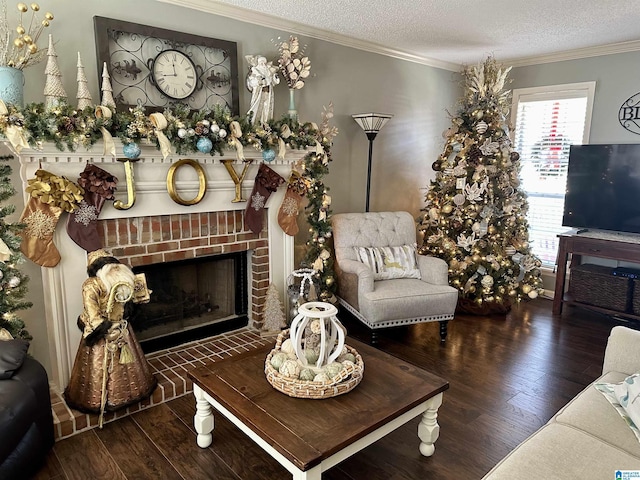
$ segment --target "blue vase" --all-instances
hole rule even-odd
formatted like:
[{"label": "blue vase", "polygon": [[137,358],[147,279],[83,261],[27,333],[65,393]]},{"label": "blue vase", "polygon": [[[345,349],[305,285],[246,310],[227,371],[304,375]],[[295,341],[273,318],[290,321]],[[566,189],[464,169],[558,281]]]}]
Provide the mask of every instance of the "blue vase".
[{"label": "blue vase", "polygon": [[12,67],[4,66],[0,66],[0,99],[4,101],[5,104],[12,104],[18,107],[23,108],[24,72]]},{"label": "blue vase", "polygon": [[262,152],[262,156],[264,160],[265,161],[269,163],[273,161],[276,157],[276,154],[274,150],[270,149],[267,149]]},{"label": "blue vase", "polygon": [[205,137],[200,137],[202,138],[199,138],[196,144],[197,149],[202,153],[209,153],[212,149],[213,145],[211,140],[209,138]]},{"label": "blue vase", "polygon": [[139,158],[140,154],[141,154],[141,150],[138,144],[134,143],[128,143],[123,146],[123,152],[126,157],[133,160]]}]

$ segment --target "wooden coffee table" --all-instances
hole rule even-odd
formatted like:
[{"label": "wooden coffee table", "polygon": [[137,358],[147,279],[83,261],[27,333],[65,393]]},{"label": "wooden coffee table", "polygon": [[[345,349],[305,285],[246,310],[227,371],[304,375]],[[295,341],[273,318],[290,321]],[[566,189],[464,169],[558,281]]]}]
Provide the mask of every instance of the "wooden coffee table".
[{"label": "wooden coffee table", "polygon": [[348,337],[347,343],[357,349],[364,360],[365,368],[363,380],[354,390],[333,398],[317,400],[292,398],[274,389],[267,381],[264,372],[265,358],[272,347],[267,347],[192,370],[189,375],[194,384],[194,394],[196,398],[196,413],[194,419],[198,445],[204,449],[211,444],[214,425],[212,407],[233,423],[290,472],[295,480],[320,480],[322,473],[376,441],[417,416],[422,417],[418,426],[419,450],[425,456],[433,455],[435,449],[434,444],[439,434],[437,411],[442,402],[443,392],[449,387],[448,382],[424,370]]}]

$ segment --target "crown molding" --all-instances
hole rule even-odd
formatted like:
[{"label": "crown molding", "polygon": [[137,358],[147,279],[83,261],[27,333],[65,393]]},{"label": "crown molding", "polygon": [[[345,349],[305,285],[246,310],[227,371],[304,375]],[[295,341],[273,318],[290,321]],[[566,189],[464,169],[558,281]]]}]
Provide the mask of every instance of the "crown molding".
[{"label": "crown molding", "polygon": [[427,58],[415,53],[387,47],[382,45],[353,38],[333,32],[306,25],[293,21],[227,4],[220,3],[210,0],[156,0],[160,2],[193,9],[269,28],[287,31],[297,35],[301,35],[373,53],[387,56],[424,65],[455,72],[459,71],[461,66],[456,63]]},{"label": "crown molding", "polygon": [[[245,22],[309,37],[369,52],[454,72],[460,71],[463,66],[458,63],[428,58],[414,52],[390,48],[382,45],[353,38],[333,32],[302,24],[297,22],[235,6],[218,2],[214,0],[156,0],[160,2],[188,8]],[[501,63],[515,67],[521,67],[623,53],[640,51],[640,40],[571,50],[551,54],[526,57],[517,57],[501,60]]]},{"label": "crown molding", "polygon": [[502,63],[517,67],[529,66],[541,64],[565,61],[616,54],[640,51],[640,41],[631,41],[592,47],[570,50],[546,55],[518,58],[502,61]]}]

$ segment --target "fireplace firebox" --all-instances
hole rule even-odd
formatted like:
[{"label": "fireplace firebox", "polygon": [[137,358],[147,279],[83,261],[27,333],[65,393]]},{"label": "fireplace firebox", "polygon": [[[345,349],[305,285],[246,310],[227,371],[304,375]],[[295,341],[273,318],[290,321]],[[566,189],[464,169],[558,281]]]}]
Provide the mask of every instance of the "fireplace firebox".
[{"label": "fireplace firebox", "polygon": [[147,265],[134,268],[135,273],[144,273],[151,293],[150,303],[133,305],[130,314],[130,320],[139,341],[144,351],[148,353],[248,325],[248,295],[247,252],[234,252],[232,253],[201,257],[193,259]]}]

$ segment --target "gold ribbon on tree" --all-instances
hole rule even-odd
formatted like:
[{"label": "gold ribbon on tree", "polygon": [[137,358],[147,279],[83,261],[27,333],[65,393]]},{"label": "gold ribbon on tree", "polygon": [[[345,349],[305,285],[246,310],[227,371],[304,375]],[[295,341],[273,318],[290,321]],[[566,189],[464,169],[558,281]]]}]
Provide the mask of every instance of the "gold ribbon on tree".
[{"label": "gold ribbon on tree", "polygon": [[290,129],[288,125],[284,124],[281,128],[280,136],[278,138],[279,150],[278,157],[284,160],[286,153],[286,144],[284,140],[289,138],[292,134]]},{"label": "gold ribbon on tree", "polygon": [[[110,132],[103,126],[99,128],[102,134],[104,147],[103,154],[106,155],[108,154],[114,157],[116,156],[116,147],[112,136]],[[96,106],[95,111],[95,117],[99,119],[102,118],[109,120],[112,116],[112,112],[110,108],[105,106]]]},{"label": "gold ribbon on tree", "polygon": [[230,124],[230,132],[231,138],[230,145],[235,147],[238,160],[244,161],[245,159],[242,142],[241,144],[240,139],[242,136],[242,132],[240,124],[236,121],[232,121]]},{"label": "gold ribbon on tree", "polygon": [[[29,146],[28,142],[24,134],[22,127],[20,126],[9,124],[7,121],[7,126],[5,132],[7,138],[17,153],[21,152],[22,148],[28,148]],[[8,109],[4,101],[0,100],[0,115],[8,117],[9,113]]]},{"label": "gold ribbon on tree", "polygon": [[320,254],[314,262],[313,265],[313,269],[317,271],[324,271],[324,262],[329,259],[331,255],[329,251],[323,248]]},{"label": "gold ribbon on tree", "polygon": [[160,148],[161,154],[163,155],[163,159],[166,159],[171,152],[171,144],[169,140],[166,136],[163,131],[169,125],[165,117],[162,113],[157,112],[149,115],[150,122],[151,122],[154,128],[154,132],[158,140]]}]

